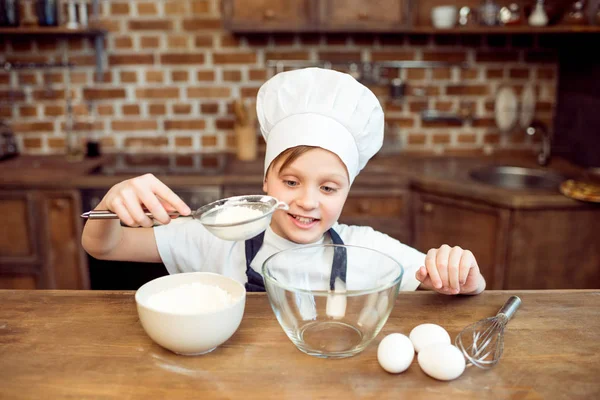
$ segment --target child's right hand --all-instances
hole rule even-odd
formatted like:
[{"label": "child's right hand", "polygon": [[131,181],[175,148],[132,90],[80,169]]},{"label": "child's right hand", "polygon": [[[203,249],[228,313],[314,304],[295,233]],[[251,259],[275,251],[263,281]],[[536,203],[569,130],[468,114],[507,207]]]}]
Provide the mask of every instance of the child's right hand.
[{"label": "child's right hand", "polygon": [[170,189],[152,174],[145,174],[145,175],[126,180],[115,185],[108,191],[96,209],[106,209],[116,213],[121,221],[128,226],[134,226],[151,227],[153,222],[145,213],[144,207],[153,214],[154,219],[163,224],[168,224],[171,219],[168,212],[176,211],[183,215],[188,215],[192,212],[189,207]]}]

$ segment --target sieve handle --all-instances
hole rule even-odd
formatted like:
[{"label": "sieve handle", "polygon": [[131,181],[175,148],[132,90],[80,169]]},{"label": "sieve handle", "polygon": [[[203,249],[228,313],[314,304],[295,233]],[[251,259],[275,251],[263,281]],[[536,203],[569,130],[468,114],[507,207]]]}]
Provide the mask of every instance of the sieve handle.
[{"label": "sieve handle", "polygon": [[277,201],[277,203],[275,207],[275,209],[288,210],[289,210],[289,205],[286,203],[282,201]]},{"label": "sieve handle", "polygon": [[499,316],[503,314],[507,319],[507,321],[510,320],[520,306],[522,302],[520,298],[517,296],[511,296],[505,303],[499,311],[498,310],[497,316]]},{"label": "sieve handle", "polygon": [[[92,210],[81,214],[81,218],[92,220],[93,219],[119,219],[116,213],[106,210]],[[179,212],[169,212],[168,215],[171,216],[180,216]],[[144,214],[150,218],[154,218],[152,212],[146,212]]]}]

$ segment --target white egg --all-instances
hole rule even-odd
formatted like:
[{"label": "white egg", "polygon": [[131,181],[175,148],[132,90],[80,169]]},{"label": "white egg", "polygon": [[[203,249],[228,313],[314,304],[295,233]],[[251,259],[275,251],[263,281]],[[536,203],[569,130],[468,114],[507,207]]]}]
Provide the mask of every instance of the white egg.
[{"label": "white egg", "polygon": [[427,323],[419,325],[412,330],[409,335],[411,341],[417,353],[426,347],[433,344],[439,343],[450,344],[451,340],[447,331],[442,327],[435,324]]},{"label": "white egg", "polygon": [[418,354],[418,363],[422,370],[428,375],[436,379],[446,381],[456,379],[464,372],[466,364],[464,356],[458,348],[450,344],[439,343],[427,347]]},{"label": "white egg", "polygon": [[384,338],[380,343],[378,347],[377,356],[379,362],[382,368],[388,372],[393,373],[400,373],[406,370],[412,362],[414,357],[414,349],[411,340],[405,335],[398,333],[392,333]]}]

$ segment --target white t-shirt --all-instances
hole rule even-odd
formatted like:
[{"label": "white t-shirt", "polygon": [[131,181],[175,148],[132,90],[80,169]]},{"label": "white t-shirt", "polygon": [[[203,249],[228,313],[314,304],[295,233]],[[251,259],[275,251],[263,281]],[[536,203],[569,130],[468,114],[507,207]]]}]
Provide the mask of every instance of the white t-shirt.
[{"label": "white t-shirt", "polygon": [[[225,241],[208,232],[201,223],[192,219],[182,218],[173,220],[169,224],[155,227],[154,231],[160,256],[170,274],[201,271],[217,273],[234,279],[243,284],[247,282],[246,269],[245,241]],[[360,246],[377,250],[390,256],[399,262],[405,268],[400,290],[407,291],[416,290],[420,282],[414,277],[417,269],[424,264],[424,254],[382,233],[365,226],[351,226],[335,223],[333,229],[338,233],[344,244]],[[261,275],[262,265],[267,258],[279,251],[303,246],[280,237],[269,227],[265,232],[263,244],[251,263],[251,268]],[[330,235],[325,235],[318,243],[331,243]]]}]

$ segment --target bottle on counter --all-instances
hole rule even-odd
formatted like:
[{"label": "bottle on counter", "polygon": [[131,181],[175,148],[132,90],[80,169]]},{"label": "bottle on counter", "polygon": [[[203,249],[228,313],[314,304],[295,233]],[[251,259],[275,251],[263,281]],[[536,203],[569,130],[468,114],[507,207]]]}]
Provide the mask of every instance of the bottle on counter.
[{"label": "bottle on counter", "polygon": [[100,141],[97,134],[95,127],[96,118],[94,104],[91,100],[87,102],[88,116],[88,133],[86,141],[86,158],[92,158],[97,157],[101,155]]}]

